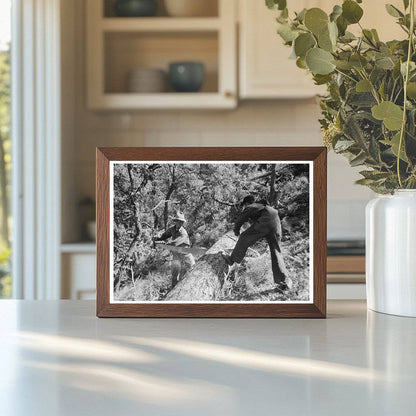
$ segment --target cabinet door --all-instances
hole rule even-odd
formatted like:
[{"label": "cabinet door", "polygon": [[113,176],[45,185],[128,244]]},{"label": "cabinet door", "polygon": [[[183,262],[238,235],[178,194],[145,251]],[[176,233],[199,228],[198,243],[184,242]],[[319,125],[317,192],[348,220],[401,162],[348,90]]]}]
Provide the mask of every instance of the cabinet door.
[{"label": "cabinet door", "polygon": [[[263,0],[239,0],[240,28],[240,51],[239,85],[241,98],[302,98],[314,96],[318,93],[322,93],[323,89],[314,86],[311,76],[297,67],[295,61],[289,58],[290,50],[276,33],[277,25],[275,19],[278,13],[267,9]],[[364,15],[361,22],[364,27],[377,29],[380,37],[384,41],[403,38],[404,34],[392,18],[386,11],[384,3],[376,1],[368,1],[361,4],[364,10]],[[292,0],[288,2],[290,13],[300,11],[304,8],[319,7],[327,12],[331,11],[334,4],[341,4],[336,0]],[[357,24],[349,27],[349,30],[357,34],[361,31]],[[402,0],[393,0],[389,2],[402,9]]]},{"label": "cabinet door", "polygon": [[[279,13],[268,9],[263,0],[239,0],[240,25],[239,84],[240,98],[304,98],[316,95],[319,90],[314,84],[310,75],[296,66],[295,60],[289,59],[290,49],[283,42],[276,32],[277,26],[275,18]],[[290,12],[299,11],[306,7],[321,6],[319,1],[312,2],[307,0],[291,0],[290,5]]]}]

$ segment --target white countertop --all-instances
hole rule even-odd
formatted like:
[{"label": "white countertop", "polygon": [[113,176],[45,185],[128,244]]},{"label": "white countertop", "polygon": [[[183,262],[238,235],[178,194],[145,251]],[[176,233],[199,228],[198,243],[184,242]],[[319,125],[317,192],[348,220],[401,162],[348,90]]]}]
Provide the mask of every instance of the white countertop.
[{"label": "white countertop", "polygon": [[202,319],[95,319],[95,303],[87,301],[30,302],[26,301],[0,301],[0,415],[5,416],[128,415],[219,415],[297,415],[346,415],[351,416],[416,415],[416,320],[367,312],[364,301],[330,301],[328,320]]}]

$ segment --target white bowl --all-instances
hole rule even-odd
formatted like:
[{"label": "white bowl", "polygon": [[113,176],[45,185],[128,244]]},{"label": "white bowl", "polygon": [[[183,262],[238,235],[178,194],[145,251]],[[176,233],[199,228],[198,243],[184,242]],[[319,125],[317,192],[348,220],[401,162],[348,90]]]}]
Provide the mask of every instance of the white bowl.
[{"label": "white bowl", "polygon": [[169,16],[176,17],[196,17],[217,16],[217,0],[165,0],[165,7],[167,12]]},{"label": "white bowl", "polygon": [[165,92],[167,88],[167,75],[165,71],[157,69],[141,68],[129,72],[128,80],[128,91],[135,93],[158,93]]}]

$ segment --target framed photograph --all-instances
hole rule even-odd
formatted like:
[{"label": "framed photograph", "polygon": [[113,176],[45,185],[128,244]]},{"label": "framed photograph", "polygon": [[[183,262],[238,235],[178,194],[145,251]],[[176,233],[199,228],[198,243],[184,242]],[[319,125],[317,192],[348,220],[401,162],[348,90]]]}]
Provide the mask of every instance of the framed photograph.
[{"label": "framed photograph", "polygon": [[286,317],[325,318],[326,311],[326,147],[279,147],[257,148],[98,148],[97,154],[97,317]]}]

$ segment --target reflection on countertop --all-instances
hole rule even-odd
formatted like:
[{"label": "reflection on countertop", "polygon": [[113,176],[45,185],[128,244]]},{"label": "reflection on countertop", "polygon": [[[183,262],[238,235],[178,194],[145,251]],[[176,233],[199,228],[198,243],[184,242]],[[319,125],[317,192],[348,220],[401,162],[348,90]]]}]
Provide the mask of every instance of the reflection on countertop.
[{"label": "reflection on countertop", "polygon": [[380,314],[367,310],[364,301],[329,301],[327,320],[282,319],[96,319],[95,303],[86,301],[1,301],[0,390],[4,395],[0,402],[0,414],[11,416],[27,414],[38,415],[120,414],[124,416],[141,414],[174,415],[242,415],[279,413],[283,415],[413,415],[416,404],[414,389],[416,378],[416,320]]}]

